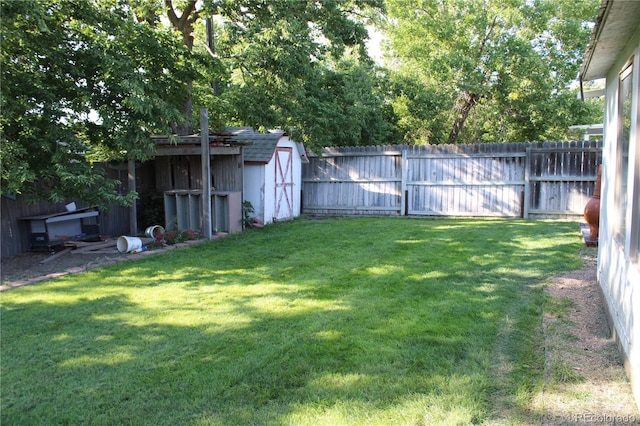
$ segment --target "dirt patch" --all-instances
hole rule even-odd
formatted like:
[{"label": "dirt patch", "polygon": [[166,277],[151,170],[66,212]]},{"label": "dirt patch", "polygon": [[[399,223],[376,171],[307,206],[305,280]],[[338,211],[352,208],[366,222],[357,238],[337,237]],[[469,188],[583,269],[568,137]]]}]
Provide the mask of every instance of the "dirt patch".
[{"label": "dirt patch", "polygon": [[[62,253],[50,261],[51,253],[28,253],[1,260],[0,267],[0,292],[13,288],[32,284],[66,275],[85,271],[123,261],[133,260],[182,247],[201,243],[207,240],[191,240],[163,247],[152,248],[147,251],[135,254],[129,253],[120,253],[116,247],[97,251],[77,252],[73,251]],[[227,235],[220,232],[213,239],[221,238]]]},{"label": "dirt patch", "polygon": [[28,253],[1,260],[0,268],[1,282],[3,287],[10,286],[16,283],[44,278],[49,276],[53,278],[58,276],[90,269],[98,266],[112,263],[116,261],[124,260],[129,255],[120,253],[114,247],[113,252],[105,253],[106,252],[97,253],[88,252],[81,254],[70,252],[65,253],[54,259],[45,263],[41,263],[51,257],[51,253]]},{"label": "dirt patch", "polygon": [[632,395],[630,384],[625,374],[621,358],[610,332],[597,282],[597,249],[591,248],[583,250],[584,267],[555,278],[546,286],[547,299],[543,325],[545,337],[545,380],[544,389],[536,403],[536,411],[542,413],[542,424],[640,424],[640,414]]}]

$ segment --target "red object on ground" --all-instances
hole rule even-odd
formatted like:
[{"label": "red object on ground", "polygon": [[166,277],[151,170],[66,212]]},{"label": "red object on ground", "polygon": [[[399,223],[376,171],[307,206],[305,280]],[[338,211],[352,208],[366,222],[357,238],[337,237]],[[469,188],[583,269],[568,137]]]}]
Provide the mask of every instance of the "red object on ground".
[{"label": "red object on ground", "polygon": [[591,242],[597,242],[599,234],[599,224],[600,202],[601,176],[602,168],[600,164],[598,171],[595,189],[592,197],[585,206],[584,217],[590,228],[590,233],[589,238]]}]

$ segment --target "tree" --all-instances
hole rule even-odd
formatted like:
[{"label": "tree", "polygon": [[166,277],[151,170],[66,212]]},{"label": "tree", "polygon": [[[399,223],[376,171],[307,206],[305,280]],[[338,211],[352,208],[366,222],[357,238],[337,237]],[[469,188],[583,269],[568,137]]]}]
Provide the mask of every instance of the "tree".
[{"label": "tree", "polygon": [[393,125],[386,103],[383,87],[386,80],[374,67],[353,59],[346,58],[337,62],[333,68],[320,69],[316,77],[306,81],[303,87],[304,96],[300,97],[294,111],[295,122],[301,130],[300,134],[309,148],[318,150],[324,146],[350,146],[379,145],[392,143],[399,137]]},{"label": "tree", "polygon": [[155,130],[168,131],[168,121],[184,121],[180,105],[184,102],[184,84],[195,76],[188,53],[170,31],[164,31],[136,19],[128,6],[108,0],[78,2],[67,0],[3,0],[2,5],[2,47],[1,97],[2,117],[0,123],[2,178],[2,192],[24,194],[33,199],[46,199],[56,203],[75,196],[91,204],[108,205],[113,203],[128,204],[136,197],[136,193],[122,194],[119,181],[108,179],[96,162],[118,159],[141,160],[156,148],[149,136]]},{"label": "tree", "polygon": [[[96,163],[114,159],[143,160],[155,150],[150,134],[191,131],[193,104],[211,108],[214,126],[237,124],[265,128],[276,127],[297,128],[303,138],[352,144],[382,141],[387,128],[375,119],[382,116],[375,71],[365,52],[364,10],[380,7],[381,0],[294,2],[286,0],[203,1],[141,0],[126,2],[114,0],[73,1],[69,0],[6,0],[2,2],[2,115],[0,126],[3,192],[28,194],[32,198],[59,202],[74,196],[92,204],[131,203],[137,194],[124,194],[118,181],[108,179]],[[215,50],[201,40],[204,16],[215,16],[218,23],[215,32],[218,42]],[[343,123],[328,135],[317,124],[323,111]],[[323,82],[342,81],[332,89]],[[349,54],[355,62],[340,62]]]},{"label": "tree", "polygon": [[[461,135],[483,139],[488,134],[493,138],[517,137],[521,140],[534,140],[556,134],[552,129],[565,128],[580,121],[581,115],[575,111],[586,113],[584,106],[580,107],[570,84],[576,77],[591,31],[588,22],[594,19],[597,11],[597,0],[420,0],[408,7],[403,0],[387,0],[389,18],[387,27],[392,53],[399,57],[401,75],[419,76],[426,90],[442,92],[441,107],[433,113],[449,124],[447,143],[459,142]],[[462,132],[469,117],[475,117],[473,130]],[[432,136],[429,141],[443,140],[440,136]]]},{"label": "tree", "polygon": [[390,72],[390,78],[389,89],[390,105],[393,117],[392,121],[403,139],[404,143],[411,144],[420,141],[427,141],[433,144],[445,143],[446,129],[447,125],[446,118],[446,111],[449,106],[446,100],[448,95],[446,91],[436,85],[426,87],[421,77],[407,73]]},{"label": "tree", "polygon": [[[390,131],[386,122],[377,120],[384,106],[375,69],[366,52],[364,42],[368,35],[364,25],[368,12],[381,9],[382,3],[378,0],[321,1],[309,2],[284,0],[204,1],[198,6],[195,1],[183,2],[179,8],[172,0],[164,0],[164,8],[174,29],[180,32],[185,43],[200,56],[207,79],[193,82],[194,102],[215,110],[218,124],[251,126],[262,129],[277,127],[294,130],[295,136],[312,147],[338,143],[347,145],[383,143]],[[214,16],[215,51],[202,40],[202,17]],[[210,86],[212,81],[216,82],[215,89]]]}]

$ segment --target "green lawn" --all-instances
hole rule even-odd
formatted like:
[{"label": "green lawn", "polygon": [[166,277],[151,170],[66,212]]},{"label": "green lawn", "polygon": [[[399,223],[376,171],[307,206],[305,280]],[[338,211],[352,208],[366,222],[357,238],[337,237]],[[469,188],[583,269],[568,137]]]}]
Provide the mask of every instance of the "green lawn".
[{"label": "green lawn", "polygon": [[541,325],[544,282],[550,275],[579,267],[581,246],[576,222],[500,220],[440,220],[393,218],[353,218],[287,222],[202,244],[2,293],[1,298],[1,425],[74,424],[108,425],[125,424],[168,425],[289,425],[491,424],[504,416],[513,421],[537,415],[526,411],[528,402],[541,385],[543,369]]}]

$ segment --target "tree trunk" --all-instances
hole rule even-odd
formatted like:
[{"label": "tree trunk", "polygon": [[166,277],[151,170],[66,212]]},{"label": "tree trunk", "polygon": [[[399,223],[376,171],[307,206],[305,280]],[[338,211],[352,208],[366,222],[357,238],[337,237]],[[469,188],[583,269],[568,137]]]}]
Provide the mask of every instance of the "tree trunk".
[{"label": "tree trunk", "polygon": [[[172,26],[182,34],[183,40],[183,44],[191,51],[194,43],[193,30],[193,24],[198,19],[199,11],[196,10],[196,0],[189,0],[181,16],[178,17],[173,7],[172,0],[165,0],[165,6],[167,11],[167,15]],[[185,135],[193,133],[193,129],[191,121],[193,110],[193,93],[192,95],[193,86],[192,82],[188,82],[186,89],[186,97],[184,105],[185,118],[186,118],[185,124],[172,123],[171,127],[173,132],[179,135]]]},{"label": "tree trunk", "polygon": [[455,120],[449,136],[448,143],[451,144],[455,144],[459,136],[461,130],[473,107],[477,104],[480,99],[480,95],[467,92],[464,92],[459,99],[459,103],[462,103],[461,107],[459,108],[460,112]]},{"label": "tree trunk", "polygon": [[186,98],[184,104],[184,111],[186,119],[185,123],[171,123],[171,128],[173,133],[179,135],[189,135],[193,133],[193,127],[191,121],[193,110],[192,82],[188,82],[186,86]]}]

